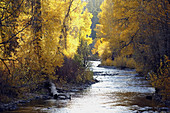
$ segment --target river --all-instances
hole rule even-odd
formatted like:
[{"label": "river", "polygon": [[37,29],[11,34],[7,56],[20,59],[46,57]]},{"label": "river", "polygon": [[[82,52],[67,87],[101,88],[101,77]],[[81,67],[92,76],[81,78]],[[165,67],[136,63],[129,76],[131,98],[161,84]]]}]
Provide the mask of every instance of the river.
[{"label": "river", "polygon": [[[82,91],[77,92],[75,93],[71,93],[73,99],[69,100],[57,100],[53,99],[45,100],[36,100],[29,103],[23,106],[21,106],[18,110],[10,112],[11,113],[160,113],[158,112],[163,106],[159,108],[157,104],[155,101],[151,100],[147,100],[145,96],[150,95],[156,90],[148,83],[150,82],[146,81],[144,77],[138,75],[135,71],[136,70],[128,69],[122,70],[114,68],[115,67],[98,67],[96,66],[100,64],[100,61],[91,61],[92,65],[91,69],[94,73],[94,78],[95,78],[101,82],[99,82],[94,84]],[[165,113],[167,112],[163,112],[161,113]]]}]

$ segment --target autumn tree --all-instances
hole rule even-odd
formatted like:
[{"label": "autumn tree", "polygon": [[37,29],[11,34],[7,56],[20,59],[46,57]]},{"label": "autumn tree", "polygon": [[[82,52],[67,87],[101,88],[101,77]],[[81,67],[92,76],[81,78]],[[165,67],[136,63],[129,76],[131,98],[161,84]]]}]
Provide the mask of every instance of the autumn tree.
[{"label": "autumn tree", "polygon": [[[15,64],[16,60],[14,57],[14,55],[18,46],[18,44],[17,39],[20,38],[16,36],[19,34],[27,28],[30,24],[30,22],[26,23],[24,23],[22,29],[18,30],[17,31],[18,24],[18,20],[17,20],[20,15],[21,10],[23,10],[23,8],[24,0],[3,0],[1,1],[0,2],[0,15],[1,13],[0,22],[0,76],[0,83],[1,88],[0,93],[3,94],[12,95],[16,96],[17,94],[17,88],[11,87],[13,86],[13,82],[17,79],[15,79],[16,75],[14,74],[15,70]],[[10,92],[12,93],[9,93]]]},{"label": "autumn tree", "polygon": [[21,4],[24,2],[20,0],[13,1],[15,0],[7,1],[9,0],[3,0],[5,1],[1,1],[0,4],[1,4],[0,13],[1,14],[0,21],[1,35],[0,33],[1,39],[1,49],[3,52],[4,57],[6,57],[10,56],[10,53],[15,49],[17,45],[16,42],[16,37],[15,39],[16,34],[15,30],[16,24],[16,19],[19,15],[19,10],[21,10]]}]

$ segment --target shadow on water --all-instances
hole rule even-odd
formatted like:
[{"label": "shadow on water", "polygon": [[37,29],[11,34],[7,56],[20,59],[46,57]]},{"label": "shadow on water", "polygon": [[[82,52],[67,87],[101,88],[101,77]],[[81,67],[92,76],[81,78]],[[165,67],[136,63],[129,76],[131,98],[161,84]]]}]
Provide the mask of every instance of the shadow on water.
[{"label": "shadow on water", "polygon": [[[72,93],[72,100],[57,100],[53,99],[45,100],[39,100],[33,101],[23,106],[21,106],[19,110],[15,111],[12,112],[15,113],[143,113],[159,113],[159,108],[162,106],[158,106],[158,105],[155,101],[151,100],[147,100],[145,96],[150,95],[156,90],[149,84],[148,80],[147,82],[144,77],[138,75],[135,71],[135,70],[128,69],[122,70],[116,69],[114,66],[113,68],[109,67],[97,67],[100,63],[100,61],[92,61],[92,66],[90,69],[95,73],[94,78],[95,78],[101,82],[94,84],[83,91]],[[167,112],[162,112],[165,113]]]}]

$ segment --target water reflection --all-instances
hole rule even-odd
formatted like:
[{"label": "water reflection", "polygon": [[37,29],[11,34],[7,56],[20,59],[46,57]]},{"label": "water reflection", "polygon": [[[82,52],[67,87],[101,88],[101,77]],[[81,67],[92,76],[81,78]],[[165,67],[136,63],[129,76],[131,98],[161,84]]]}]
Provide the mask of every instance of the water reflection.
[{"label": "water reflection", "polygon": [[158,113],[157,111],[157,107],[156,102],[149,100],[145,99],[146,95],[150,95],[156,90],[143,78],[145,77],[140,76],[133,70],[125,69],[127,70],[121,70],[109,67],[97,67],[98,64],[100,64],[100,61],[94,61],[93,63],[92,61],[92,66],[91,71],[92,69],[95,74],[95,76],[93,76],[101,82],[94,84],[85,90],[83,91],[72,94],[72,100],[57,100],[53,99],[47,100],[34,101],[14,112],[31,113],[84,113],[130,113],[145,112]]}]

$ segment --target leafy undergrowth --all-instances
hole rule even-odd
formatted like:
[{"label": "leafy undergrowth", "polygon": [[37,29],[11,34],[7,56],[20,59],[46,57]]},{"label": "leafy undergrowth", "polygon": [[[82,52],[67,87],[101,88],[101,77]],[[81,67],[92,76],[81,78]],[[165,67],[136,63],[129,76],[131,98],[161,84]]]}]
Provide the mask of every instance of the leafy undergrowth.
[{"label": "leafy undergrowth", "polygon": [[136,68],[136,64],[137,65],[134,59],[132,58],[128,58],[120,56],[118,57],[117,57],[113,60],[112,60],[109,58],[105,59],[107,60],[102,60],[102,64],[100,65],[107,66],[115,66],[115,67],[123,69],[124,68],[131,68],[132,69]]},{"label": "leafy undergrowth", "polygon": [[152,86],[156,88],[157,90],[158,95],[160,95],[162,99],[162,101],[164,101],[169,100],[170,102],[170,61],[167,56],[164,56],[164,60],[161,60],[160,63],[159,67],[156,71],[156,72],[151,71],[149,74],[149,79],[151,82]]}]

